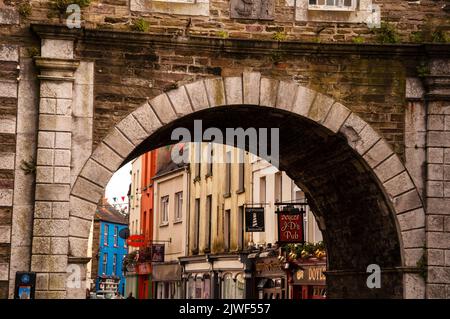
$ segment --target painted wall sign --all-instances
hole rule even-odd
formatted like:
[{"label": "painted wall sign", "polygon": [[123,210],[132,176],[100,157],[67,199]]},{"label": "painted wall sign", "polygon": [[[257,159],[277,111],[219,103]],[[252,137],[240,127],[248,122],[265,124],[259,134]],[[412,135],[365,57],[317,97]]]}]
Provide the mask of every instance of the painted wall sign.
[{"label": "painted wall sign", "polygon": [[240,19],[268,20],[274,20],[274,14],[275,2],[272,0],[231,0],[231,18]]},{"label": "painted wall sign", "polygon": [[304,242],[303,223],[303,212],[298,209],[294,208],[286,208],[281,211],[277,211],[278,229],[278,243],[300,243]]},{"label": "painted wall sign", "polygon": [[265,230],[264,209],[263,207],[252,208],[254,207],[246,207],[245,210],[245,222],[246,232],[264,232]]},{"label": "painted wall sign", "polygon": [[325,284],[326,278],[324,274],[326,270],[326,266],[324,265],[310,266],[305,266],[307,265],[301,267],[304,269],[299,269],[295,274],[293,278],[295,284]]}]

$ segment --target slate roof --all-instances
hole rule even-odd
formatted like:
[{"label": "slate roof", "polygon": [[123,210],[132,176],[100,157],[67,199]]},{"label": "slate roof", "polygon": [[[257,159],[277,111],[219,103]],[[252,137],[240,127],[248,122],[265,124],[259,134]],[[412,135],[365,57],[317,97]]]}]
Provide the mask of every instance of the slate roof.
[{"label": "slate roof", "polygon": [[108,222],[119,224],[128,225],[128,217],[122,214],[115,208],[110,204],[105,201],[102,201],[97,207],[97,209],[95,215],[94,220],[98,220]]}]

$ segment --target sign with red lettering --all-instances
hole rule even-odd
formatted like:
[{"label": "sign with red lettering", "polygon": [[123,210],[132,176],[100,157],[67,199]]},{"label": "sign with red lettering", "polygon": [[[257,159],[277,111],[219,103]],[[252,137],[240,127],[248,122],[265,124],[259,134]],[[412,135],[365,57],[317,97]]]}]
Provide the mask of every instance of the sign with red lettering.
[{"label": "sign with red lettering", "polygon": [[278,243],[304,243],[303,228],[303,212],[298,209],[291,207],[286,207],[281,211],[277,211],[278,229]]},{"label": "sign with red lettering", "polygon": [[127,238],[127,245],[133,247],[141,247],[145,245],[145,237],[142,235],[132,235]]}]

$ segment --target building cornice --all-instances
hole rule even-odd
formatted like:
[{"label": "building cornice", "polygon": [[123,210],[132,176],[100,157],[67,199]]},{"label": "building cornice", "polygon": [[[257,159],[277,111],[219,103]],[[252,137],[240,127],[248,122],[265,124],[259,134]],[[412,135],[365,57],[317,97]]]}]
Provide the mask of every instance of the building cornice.
[{"label": "building cornice", "polygon": [[93,43],[97,44],[137,46],[183,48],[207,50],[218,52],[264,54],[276,52],[283,52],[290,55],[310,55],[341,56],[345,54],[350,54],[364,56],[387,56],[391,57],[414,56],[450,56],[450,44],[436,44],[432,43],[416,44],[364,44],[342,43],[324,43],[293,41],[287,41],[279,42],[271,40],[239,39],[226,39],[210,37],[192,36],[184,36],[172,37],[165,34],[157,34],[85,28],[77,29],[69,29],[64,25],[42,24],[32,24],[31,29],[42,38],[65,39],[76,39],[83,43]]}]

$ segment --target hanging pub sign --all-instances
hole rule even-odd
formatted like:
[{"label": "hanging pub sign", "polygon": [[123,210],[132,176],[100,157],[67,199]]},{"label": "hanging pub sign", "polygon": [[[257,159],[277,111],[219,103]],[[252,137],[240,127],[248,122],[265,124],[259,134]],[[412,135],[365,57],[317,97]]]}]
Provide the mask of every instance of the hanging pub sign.
[{"label": "hanging pub sign", "polygon": [[151,257],[152,262],[164,262],[165,247],[164,244],[152,244],[152,248]]},{"label": "hanging pub sign", "polygon": [[278,232],[278,243],[282,244],[285,243],[304,243],[303,219],[304,210],[300,210],[291,206],[286,206],[281,210],[277,210]]},{"label": "hanging pub sign", "polygon": [[265,231],[264,212],[264,208],[262,207],[246,207],[245,210],[245,220],[246,232],[263,232]]}]

